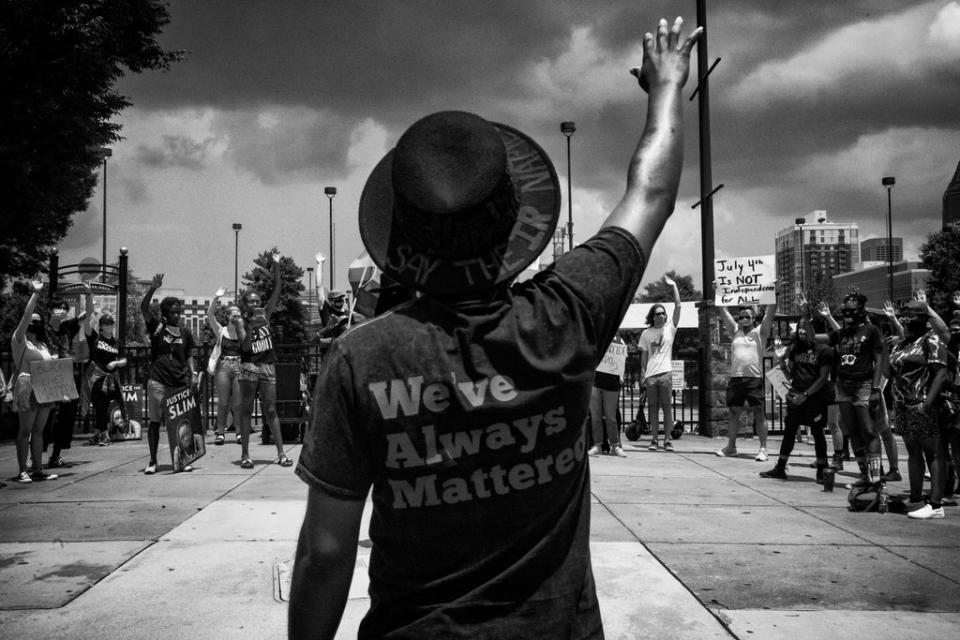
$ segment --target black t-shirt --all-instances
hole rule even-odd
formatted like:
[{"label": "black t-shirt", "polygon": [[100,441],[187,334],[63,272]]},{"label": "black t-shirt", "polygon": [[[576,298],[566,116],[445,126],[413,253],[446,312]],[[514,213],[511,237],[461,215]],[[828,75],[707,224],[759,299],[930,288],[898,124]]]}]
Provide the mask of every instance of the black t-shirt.
[{"label": "black t-shirt", "polygon": [[91,331],[87,339],[90,346],[91,361],[95,363],[104,371],[108,371],[107,366],[109,363],[121,358],[121,350],[116,337],[108,338],[99,334],[95,331]]},{"label": "black t-shirt", "polygon": [[74,340],[79,333],[80,321],[76,318],[70,318],[62,321],[52,337],[51,346],[59,358],[71,357],[73,354],[73,346]]},{"label": "black t-shirt", "polygon": [[[791,377],[791,388],[798,392],[805,392],[819,378],[821,366],[831,366],[833,361],[833,350],[825,344],[796,341],[790,348],[786,356],[790,363]],[[824,385],[818,392],[825,392],[828,385]]]},{"label": "black t-shirt", "polygon": [[351,329],[332,343],[316,386],[313,419],[307,430],[296,473],[313,488],[342,499],[363,500],[372,484],[373,515],[369,533],[373,544],[369,566],[371,607],[360,626],[359,637],[474,638],[602,638],[602,627],[590,563],[589,540],[590,490],[584,426],[595,372],[620,324],[643,272],[644,262],[636,240],[620,228],[606,228],[529,280],[503,290],[490,301],[447,303],[427,295]]},{"label": "black t-shirt", "polygon": [[871,379],[874,372],[874,364],[875,356],[882,353],[882,337],[878,328],[871,324],[863,324],[853,328],[844,327],[837,331],[831,331],[829,335],[831,344],[835,346],[838,360],[837,368],[838,382],[843,383],[862,383]]},{"label": "black t-shirt", "polygon": [[190,384],[190,372],[187,360],[191,356],[195,343],[192,335],[188,328],[184,326],[179,327],[179,335],[174,335],[169,329],[165,321],[159,321],[155,318],[151,318],[147,325],[147,331],[150,336],[152,363],[148,374],[149,378],[169,387],[178,387]]}]

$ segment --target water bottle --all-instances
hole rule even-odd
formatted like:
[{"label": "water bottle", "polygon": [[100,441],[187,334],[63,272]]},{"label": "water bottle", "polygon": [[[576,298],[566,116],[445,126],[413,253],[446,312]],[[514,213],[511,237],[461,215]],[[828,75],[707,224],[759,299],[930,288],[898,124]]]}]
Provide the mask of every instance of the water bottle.
[{"label": "water bottle", "polygon": [[889,504],[889,497],[886,491],[882,489],[879,494],[878,501],[878,509],[879,513],[884,514],[888,512]]},{"label": "water bottle", "polygon": [[832,492],[834,487],[835,479],[835,469],[832,467],[826,467],[823,471],[823,490],[828,492]]}]

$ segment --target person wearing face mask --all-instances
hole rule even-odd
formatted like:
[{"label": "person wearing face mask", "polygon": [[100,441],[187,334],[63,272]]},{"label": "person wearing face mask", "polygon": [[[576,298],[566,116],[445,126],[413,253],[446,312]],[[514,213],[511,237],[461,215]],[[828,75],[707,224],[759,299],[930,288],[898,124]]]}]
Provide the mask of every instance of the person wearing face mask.
[{"label": "person wearing face mask", "polygon": [[99,446],[107,446],[111,444],[109,433],[111,422],[109,407],[112,400],[125,412],[125,406],[117,370],[126,366],[127,361],[123,354],[123,349],[115,335],[115,319],[106,312],[99,317],[99,331],[94,330],[91,325],[94,308],[92,292],[89,284],[84,283],[86,299],[86,312],[83,319],[83,331],[90,348],[90,361],[86,373],[91,402],[94,412],[94,427]]},{"label": "person wearing face mask", "polygon": [[925,463],[931,473],[931,489],[928,503],[908,513],[909,517],[916,519],[944,518],[942,501],[946,484],[945,453],[943,449],[940,394],[949,385],[947,346],[934,331],[927,330],[926,304],[911,300],[902,310],[901,321],[905,331],[905,339],[892,350],[889,360],[894,399],[895,416],[895,430],[902,436],[907,449],[911,503],[921,503]]},{"label": "person wearing face mask", "polygon": [[881,333],[876,326],[868,323],[865,306],[867,298],[861,294],[854,292],[845,297],[841,308],[842,326],[834,319],[825,303],[820,305],[819,311],[833,330],[828,334],[831,345],[835,348],[838,360],[836,394],[843,422],[849,431],[855,455],[862,472],[862,477],[855,482],[853,486],[869,486],[883,482],[880,471],[881,444],[876,425],[871,415],[870,407],[882,402],[881,394],[883,346]]},{"label": "person wearing face mask", "polygon": [[776,303],[766,306],[764,317],[759,327],[755,322],[755,311],[750,307],[741,307],[735,321],[726,307],[718,307],[727,332],[732,336],[730,374],[726,395],[726,403],[730,411],[728,425],[728,444],[715,452],[718,457],[737,457],[736,440],[740,426],[744,402],[750,407],[760,440],[760,448],[754,459],[759,462],[767,461],[767,426],[765,420],[763,401],[762,353],[766,347],[776,308]]},{"label": "person wearing face mask", "polygon": [[[61,456],[62,450],[71,448],[74,427],[80,403],[80,398],[56,404],[49,419],[50,437],[45,439],[44,448],[52,442],[53,447],[48,463],[48,467],[64,467],[68,465]],[[47,327],[51,346],[59,358],[73,357],[76,340],[80,330],[80,321],[85,314],[72,318],[67,317],[70,308],[67,302],[61,298],[55,298],[51,304],[51,313]],[[82,388],[81,380],[78,375],[75,379],[78,390]],[[75,370],[80,371],[78,366]]]},{"label": "person wearing face mask", "polygon": [[[227,417],[232,413],[235,425],[239,422],[240,410],[240,389],[239,382],[241,351],[241,342],[245,336],[242,317],[239,307],[232,305],[227,308],[227,323],[222,325],[216,315],[220,297],[225,293],[225,289],[220,287],[213,297],[207,311],[207,321],[217,340],[219,347],[219,357],[216,362],[213,376],[217,394],[217,417],[214,445],[224,445]],[[239,427],[237,437],[240,442]]]},{"label": "person wearing face mask", "polygon": [[[32,281],[32,292],[20,321],[11,338],[12,355],[17,364],[17,370],[15,375],[13,409],[18,415],[19,428],[16,439],[17,458],[19,469],[18,482],[23,483],[56,479],[58,475],[42,471],[42,431],[53,403],[38,403],[31,383],[30,363],[56,358],[50,351],[45,325],[39,314],[34,313],[43,284],[39,281]],[[28,454],[32,457],[33,471],[29,474],[26,466]]]},{"label": "person wearing face mask", "polygon": [[[147,390],[148,422],[148,443],[150,459],[143,473],[150,475],[156,473],[160,428],[163,417],[164,397],[183,387],[197,383],[197,374],[192,353],[195,345],[195,341],[188,327],[180,325],[181,303],[178,298],[167,296],[160,301],[160,318],[154,317],[149,308],[154,292],[163,285],[163,274],[159,273],[154,276],[150,287],[145,294],[141,303],[141,311],[151,343],[151,363],[148,373]],[[172,456],[177,445],[172,430],[167,431]],[[192,466],[186,465],[182,470],[186,472],[192,471]]]},{"label": "person wearing face mask", "polygon": [[247,291],[242,295],[243,336],[241,340],[239,433],[241,448],[240,468],[249,469],[254,466],[249,454],[249,445],[251,420],[255,400],[259,392],[264,428],[270,429],[272,439],[277,449],[277,463],[282,466],[292,466],[292,461],[285,455],[281,428],[276,409],[276,356],[273,345],[273,337],[269,321],[278,301],[281,287],[280,266],[280,255],[275,253],[273,257],[274,280],[271,295],[265,307],[259,294],[253,291]]},{"label": "person wearing face mask", "polygon": [[674,300],[673,316],[669,320],[663,304],[655,304],[650,308],[646,320],[648,327],[641,335],[639,345],[641,352],[641,368],[647,395],[648,415],[652,441],[649,447],[650,451],[664,450],[673,452],[673,444],[664,432],[661,445],[661,429],[660,416],[662,411],[663,419],[663,431],[669,431],[673,425],[672,402],[672,349],[681,315],[681,301],[679,291],[675,281],[664,275],[664,282],[672,288]]},{"label": "person wearing face mask", "polygon": [[824,431],[826,425],[829,382],[834,352],[830,347],[815,340],[808,318],[803,316],[794,341],[785,354],[781,365],[791,383],[787,396],[787,408],[784,434],[775,468],[758,474],[765,478],[787,479],[786,466],[793,449],[796,435],[800,425],[812,425],[816,458],[816,483],[823,483],[823,471],[827,465],[827,449]]}]

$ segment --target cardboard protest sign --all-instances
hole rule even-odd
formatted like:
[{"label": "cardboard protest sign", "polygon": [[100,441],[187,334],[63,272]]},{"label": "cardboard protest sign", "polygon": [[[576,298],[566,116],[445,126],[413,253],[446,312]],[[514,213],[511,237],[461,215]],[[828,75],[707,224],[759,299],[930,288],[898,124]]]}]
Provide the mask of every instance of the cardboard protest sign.
[{"label": "cardboard protest sign", "polygon": [[759,305],[772,304],[776,302],[775,282],[776,278],[775,267],[775,255],[714,260],[716,281],[715,302],[716,306]]},{"label": "cardboard protest sign", "polygon": [[774,367],[766,372],[765,377],[768,384],[772,387],[774,392],[780,400],[785,402],[787,398],[787,394],[790,389],[790,382],[786,377],[783,371],[780,367]]},{"label": "cardboard protest sign", "polygon": [[627,345],[622,343],[612,342],[609,346],[602,360],[595,370],[605,373],[618,376],[622,379],[624,375],[625,371],[627,355]]},{"label": "cardboard protest sign", "polygon": [[69,401],[79,398],[74,377],[74,362],[72,358],[63,358],[50,360],[36,361],[30,363],[31,385],[38,404]]},{"label": "cardboard protest sign", "polygon": [[163,399],[164,416],[174,471],[182,471],[184,467],[205,454],[205,442],[203,436],[203,427],[198,399],[195,391],[190,385],[176,390]]}]

